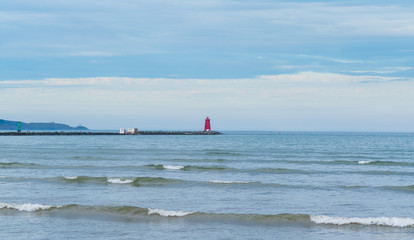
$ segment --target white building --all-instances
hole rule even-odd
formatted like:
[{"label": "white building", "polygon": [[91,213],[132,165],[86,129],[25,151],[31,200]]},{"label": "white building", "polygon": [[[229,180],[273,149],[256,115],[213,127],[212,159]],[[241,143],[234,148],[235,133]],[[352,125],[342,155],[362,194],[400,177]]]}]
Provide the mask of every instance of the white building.
[{"label": "white building", "polygon": [[120,134],[137,134],[138,132],[138,128],[128,128],[126,131],[124,128],[120,128]]}]

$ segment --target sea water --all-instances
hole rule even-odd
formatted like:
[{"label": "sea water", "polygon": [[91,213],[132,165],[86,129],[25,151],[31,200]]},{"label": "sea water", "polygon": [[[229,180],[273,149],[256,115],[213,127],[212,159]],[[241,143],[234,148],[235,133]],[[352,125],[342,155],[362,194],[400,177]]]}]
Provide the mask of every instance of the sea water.
[{"label": "sea water", "polygon": [[221,135],[209,136],[0,136],[0,239],[334,239],[414,239],[414,135],[409,133],[331,133],[297,132],[226,132]]}]

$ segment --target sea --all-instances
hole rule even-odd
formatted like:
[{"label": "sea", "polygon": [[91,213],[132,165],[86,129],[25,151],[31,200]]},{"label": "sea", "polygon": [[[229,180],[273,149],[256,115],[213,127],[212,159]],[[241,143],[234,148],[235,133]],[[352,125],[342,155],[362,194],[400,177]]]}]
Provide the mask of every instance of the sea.
[{"label": "sea", "polygon": [[224,132],[220,135],[196,136],[143,136],[139,135],[93,136],[0,136],[0,239],[328,239],[332,240],[347,239],[414,239],[414,134],[408,133],[289,132]]}]

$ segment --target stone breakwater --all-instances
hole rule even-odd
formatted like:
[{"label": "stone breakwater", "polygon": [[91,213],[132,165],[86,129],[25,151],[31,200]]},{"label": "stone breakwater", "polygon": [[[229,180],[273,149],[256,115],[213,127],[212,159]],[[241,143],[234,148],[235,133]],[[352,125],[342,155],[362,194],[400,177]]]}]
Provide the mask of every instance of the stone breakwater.
[{"label": "stone breakwater", "polygon": [[21,133],[15,132],[0,132],[0,136],[44,136],[65,135],[63,136],[70,135],[124,135],[217,135],[222,133],[215,131],[206,131],[208,132],[202,131],[139,131],[138,133],[132,134],[123,134],[111,132],[66,132],[63,131],[59,132],[19,132]]}]

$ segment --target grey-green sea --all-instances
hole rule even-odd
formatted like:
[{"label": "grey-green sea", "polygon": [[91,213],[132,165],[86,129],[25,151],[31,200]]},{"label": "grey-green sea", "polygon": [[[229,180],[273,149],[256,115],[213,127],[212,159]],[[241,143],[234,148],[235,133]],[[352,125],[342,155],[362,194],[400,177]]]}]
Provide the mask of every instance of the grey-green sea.
[{"label": "grey-green sea", "polygon": [[221,135],[202,136],[0,136],[0,239],[331,239],[414,239],[414,135],[409,133],[259,132],[225,132]]}]

